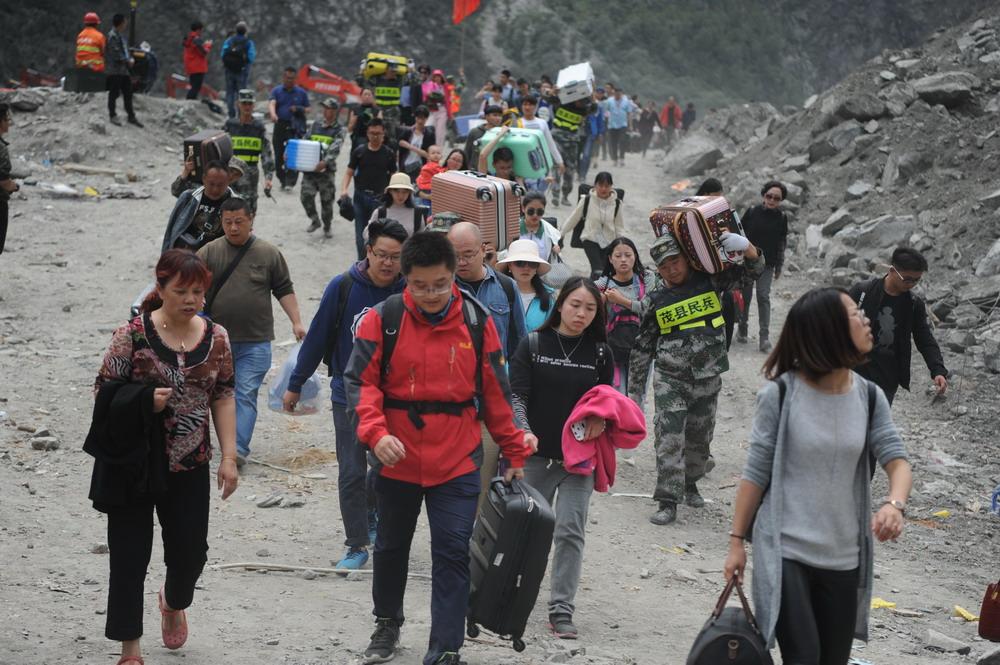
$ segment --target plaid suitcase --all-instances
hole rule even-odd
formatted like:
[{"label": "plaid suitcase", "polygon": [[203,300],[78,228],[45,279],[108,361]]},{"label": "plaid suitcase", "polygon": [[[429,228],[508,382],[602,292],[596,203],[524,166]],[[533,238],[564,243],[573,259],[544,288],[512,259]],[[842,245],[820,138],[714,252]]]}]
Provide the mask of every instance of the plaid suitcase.
[{"label": "plaid suitcase", "polygon": [[657,238],[669,232],[673,234],[685,255],[695,269],[711,274],[719,273],[741,262],[741,255],[731,255],[722,248],[719,236],[727,231],[743,233],[725,197],[691,196],[654,209],[650,214],[650,222]]},{"label": "plaid suitcase", "polygon": [[520,184],[472,171],[453,171],[436,174],[432,180],[432,208],[435,213],[447,211],[457,213],[463,221],[474,223],[480,228],[484,242],[490,242],[498,253],[519,237],[520,227],[520,199],[524,192]]}]

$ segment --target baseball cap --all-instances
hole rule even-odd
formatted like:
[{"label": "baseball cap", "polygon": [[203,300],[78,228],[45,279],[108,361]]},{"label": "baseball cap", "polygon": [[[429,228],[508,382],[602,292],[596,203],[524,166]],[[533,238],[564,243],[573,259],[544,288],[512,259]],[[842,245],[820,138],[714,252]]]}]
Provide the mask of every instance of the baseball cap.
[{"label": "baseball cap", "polygon": [[676,240],[672,234],[668,233],[659,238],[650,248],[649,253],[655,265],[659,266],[667,257],[681,255],[681,250]]}]

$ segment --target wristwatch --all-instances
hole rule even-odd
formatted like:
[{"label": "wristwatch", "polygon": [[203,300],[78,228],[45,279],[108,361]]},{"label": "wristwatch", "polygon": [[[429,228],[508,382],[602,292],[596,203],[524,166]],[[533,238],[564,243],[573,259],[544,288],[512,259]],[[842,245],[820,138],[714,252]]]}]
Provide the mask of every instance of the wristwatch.
[{"label": "wristwatch", "polygon": [[891,499],[887,497],[883,499],[883,505],[890,505],[898,510],[905,515],[906,505],[903,501]]}]

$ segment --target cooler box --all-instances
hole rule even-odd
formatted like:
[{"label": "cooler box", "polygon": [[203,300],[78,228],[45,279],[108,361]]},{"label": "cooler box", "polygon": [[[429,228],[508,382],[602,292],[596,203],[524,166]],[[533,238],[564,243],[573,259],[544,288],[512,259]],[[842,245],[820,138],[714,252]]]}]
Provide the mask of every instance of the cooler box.
[{"label": "cooler box", "polygon": [[557,86],[559,90],[559,98],[562,103],[567,104],[582,99],[591,97],[594,90],[594,75],[593,70],[589,62],[583,62],[561,69],[557,77]]},{"label": "cooler box", "polygon": [[402,56],[370,52],[362,62],[360,68],[360,73],[364,78],[369,79],[384,75],[391,66],[400,77],[404,76],[415,69],[412,60]]},{"label": "cooler box", "polygon": [[454,121],[455,122],[456,134],[459,139],[465,139],[471,130],[476,127],[485,123],[485,120],[477,114],[471,114],[469,115],[455,116]]},{"label": "cooler box", "polygon": [[520,225],[520,199],[525,192],[519,184],[473,171],[457,171],[453,170],[437,174],[432,178],[433,210],[454,212],[461,216],[462,221],[472,222],[480,227],[484,242],[491,242],[498,253],[519,237]]},{"label": "cooler box", "polygon": [[718,236],[727,231],[742,233],[729,203],[723,196],[695,196],[684,198],[654,209],[650,214],[650,222],[657,237],[670,233],[675,236],[683,252],[695,269],[711,274],[719,273],[743,261],[741,253],[727,253],[722,247]]},{"label": "cooler box", "polygon": [[315,141],[296,139],[292,139],[287,142],[285,152],[285,162],[286,168],[298,171],[309,172],[315,171],[321,159],[322,143]]},{"label": "cooler box", "polygon": [[219,161],[227,166],[233,155],[231,137],[224,131],[213,129],[209,129],[197,133],[184,139],[183,148],[184,162],[193,156],[195,168],[191,177],[198,182],[202,181],[204,173],[204,166],[212,161]]},{"label": "cooler box", "polygon": [[[554,162],[543,132],[541,130],[524,128],[510,128],[507,133],[488,157],[488,167],[493,168],[493,156],[497,148],[504,147],[511,149],[514,154],[514,174],[527,179],[540,179],[546,177],[553,168]],[[494,139],[502,128],[494,128],[487,131],[479,142],[480,151]]]}]

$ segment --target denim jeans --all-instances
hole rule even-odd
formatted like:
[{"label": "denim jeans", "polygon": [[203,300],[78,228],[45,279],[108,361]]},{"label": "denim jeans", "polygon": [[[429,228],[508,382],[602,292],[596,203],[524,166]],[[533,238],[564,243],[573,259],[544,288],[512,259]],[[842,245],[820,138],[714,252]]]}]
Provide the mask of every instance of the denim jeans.
[{"label": "denim jeans", "polygon": [[599,137],[592,135],[588,135],[585,140],[580,154],[579,177],[581,183],[586,181],[590,166],[592,153],[594,145]]},{"label": "denim jeans", "polygon": [[424,665],[434,664],[443,653],[459,651],[464,642],[465,626],[470,588],[470,544],[480,487],[480,476],[477,470],[435,486],[428,487],[378,476],[374,482],[380,517],[374,555],[372,591],[375,617],[404,621],[403,605],[411,544],[422,502],[426,503],[431,539],[432,572],[431,625],[428,650],[423,660]]},{"label": "denim jeans", "polygon": [[362,191],[355,190],[353,198],[353,204],[355,215],[354,226],[355,224],[356,246],[358,260],[363,260],[366,256],[364,236],[364,232],[374,211],[379,208],[380,202],[377,197]]},{"label": "denim jeans", "polygon": [[236,411],[237,453],[246,456],[250,454],[250,441],[252,437],[257,416],[257,402],[259,389],[271,365],[271,342],[232,342],[231,346],[235,373],[236,393]]},{"label": "denim jeans", "polygon": [[740,321],[740,331],[745,334],[748,327],[749,311],[755,285],[757,293],[758,302],[757,306],[759,321],[759,340],[765,340],[769,339],[770,305],[770,295],[774,272],[774,268],[770,266],[764,268],[763,273],[752,283],[743,288],[744,306]]},{"label": "denim jeans", "polygon": [[373,492],[374,470],[368,472],[367,448],[356,439],[356,430],[351,424],[345,405],[333,402],[332,406],[336,443],[336,452],[338,463],[338,482],[339,504],[346,537],[345,546],[352,548],[369,546],[368,529],[368,511],[375,508],[375,498]]},{"label": "denim jeans", "polygon": [[537,179],[525,179],[525,186],[528,191],[536,191],[545,195],[548,187],[548,182],[543,178],[539,178]]},{"label": "denim jeans", "polygon": [[249,70],[249,66],[247,66],[240,72],[235,72],[225,69],[226,101],[228,117],[233,118],[237,116],[236,103],[239,89],[248,88]]},{"label": "denim jeans", "polygon": [[575,608],[574,602],[581,574],[586,526],[590,500],[594,487],[594,476],[574,474],[567,471],[560,460],[552,460],[535,455],[527,459],[525,466],[525,481],[539,491],[554,508],[556,519],[553,541],[554,552],[550,574],[550,598],[548,606],[548,614],[574,614]]}]

